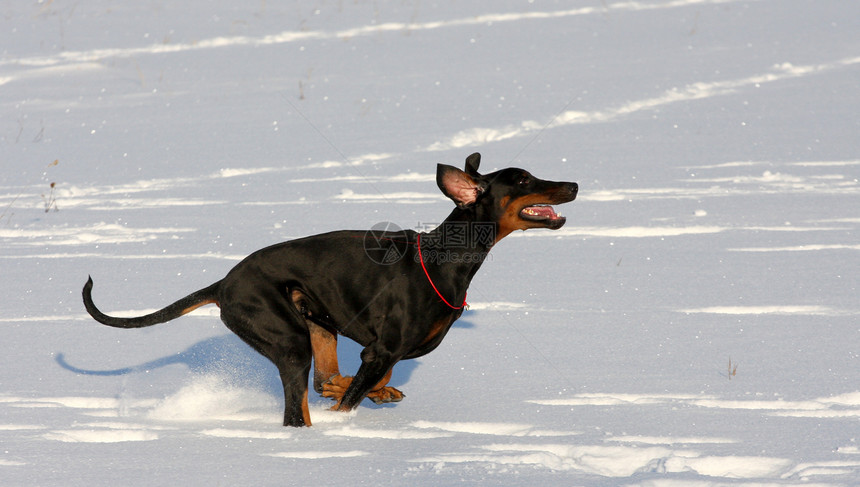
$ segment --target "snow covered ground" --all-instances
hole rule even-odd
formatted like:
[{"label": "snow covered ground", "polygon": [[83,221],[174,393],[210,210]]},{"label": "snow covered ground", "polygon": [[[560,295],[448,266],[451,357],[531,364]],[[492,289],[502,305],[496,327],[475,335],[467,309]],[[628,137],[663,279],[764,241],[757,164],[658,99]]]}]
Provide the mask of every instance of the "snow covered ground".
[{"label": "snow covered ground", "polygon": [[[293,1],[77,2],[29,0],[0,5],[0,352],[0,484],[5,485],[548,485],[648,486],[789,485],[860,485],[860,183],[860,3],[832,0],[671,0]],[[383,220],[420,230],[440,221],[452,208],[432,181],[436,162],[457,164],[477,149],[486,169],[520,165],[545,178],[580,182],[580,198],[560,209],[569,219],[564,229],[514,234],[496,247],[468,291],[472,306],[433,354],[397,365],[392,383],[408,396],[396,405],[365,404],[351,415],[331,413],[328,399],[311,398],[313,428],[283,429],[277,371],[224,328],[211,306],[169,324],[133,331],[104,328],[85,315],[79,293],[88,273],[95,279],[94,299],[105,311],[133,313],[154,309],[218,279],[244,255],[273,242],[340,228],[366,229]],[[342,341],[342,368],[354,372],[360,348]]]}]

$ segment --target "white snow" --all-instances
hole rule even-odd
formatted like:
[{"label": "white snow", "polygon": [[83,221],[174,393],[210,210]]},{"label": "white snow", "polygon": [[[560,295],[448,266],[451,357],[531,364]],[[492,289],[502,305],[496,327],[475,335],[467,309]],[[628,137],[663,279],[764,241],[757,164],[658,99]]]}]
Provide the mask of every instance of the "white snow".
[{"label": "white snow", "polygon": [[[0,482],[4,485],[575,485],[676,487],[860,485],[860,145],[860,3],[829,0],[469,1],[115,2],[19,1],[0,5],[0,322]],[[275,242],[341,228],[368,229],[381,222],[422,230],[441,222],[453,206],[435,187],[436,163],[460,165],[473,150],[483,153],[483,171],[516,165],[547,179],[579,182],[579,199],[558,209],[569,221],[558,231],[516,232],[496,246],[469,289],[469,308],[435,352],[395,367],[392,384],[407,394],[397,405],[364,404],[350,415],[329,411],[330,401],[311,394],[312,429],[282,428],[282,391],[276,369],[225,329],[212,306],[170,323],[141,330],[117,330],[98,325],[84,312],[79,293],[88,274],[95,278],[94,299],[107,312],[132,316],[154,310],[219,279],[246,254]],[[342,339],[340,365],[348,375],[358,367],[360,347]]]}]

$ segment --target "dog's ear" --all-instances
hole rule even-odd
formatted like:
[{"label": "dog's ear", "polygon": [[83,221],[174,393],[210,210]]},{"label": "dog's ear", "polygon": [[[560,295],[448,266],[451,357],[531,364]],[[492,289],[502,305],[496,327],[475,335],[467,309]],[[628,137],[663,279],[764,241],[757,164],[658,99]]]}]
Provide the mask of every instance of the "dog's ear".
[{"label": "dog's ear", "polygon": [[436,182],[441,191],[448,197],[453,200],[459,208],[465,208],[473,204],[477,201],[478,196],[483,190],[481,185],[471,176],[465,172],[452,166],[441,164],[437,164],[437,169]]},{"label": "dog's ear", "polygon": [[475,177],[479,176],[478,170],[480,162],[481,157],[480,153],[476,152],[467,157],[465,161],[465,167],[466,173],[471,176]]}]

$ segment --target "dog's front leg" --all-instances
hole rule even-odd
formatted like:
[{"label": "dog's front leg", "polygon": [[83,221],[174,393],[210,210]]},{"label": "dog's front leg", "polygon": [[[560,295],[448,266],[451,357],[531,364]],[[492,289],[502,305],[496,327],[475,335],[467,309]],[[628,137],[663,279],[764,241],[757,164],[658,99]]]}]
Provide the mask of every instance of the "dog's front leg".
[{"label": "dog's front leg", "polygon": [[376,344],[372,344],[363,350],[361,354],[362,364],[341,398],[333,409],[343,411],[349,411],[353,409],[367,396],[370,391],[384,380],[399,359],[400,358]]}]

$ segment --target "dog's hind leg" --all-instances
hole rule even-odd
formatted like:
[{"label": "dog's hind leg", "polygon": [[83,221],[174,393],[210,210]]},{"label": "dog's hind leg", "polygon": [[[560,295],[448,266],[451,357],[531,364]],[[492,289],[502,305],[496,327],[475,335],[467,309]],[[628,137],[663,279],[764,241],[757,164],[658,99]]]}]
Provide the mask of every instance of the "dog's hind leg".
[{"label": "dog's hind leg", "polygon": [[295,354],[288,352],[283,355],[280,361],[275,363],[278,367],[284,389],[285,405],[283,426],[312,426],[308,405],[308,377],[310,370],[310,354],[309,349],[304,365],[295,363]]},{"label": "dog's hind leg", "polygon": [[228,327],[253,348],[273,362],[278,369],[283,386],[285,403],[283,426],[311,426],[311,421],[308,408],[308,380],[311,364],[312,353],[309,333],[303,318],[290,306],[285,306],[281,309],[273,310],[265,306],[243,306],[242,312],[238,314],[230,311],[230,307],[222,306],[221,319]]},{"label": "dog's hind leg", "polygon": [[337,352],[337,333],[329,327],[315,322],[306,297],[304,293],[297,289],[289,289],[289,294],[292,302],[297,311],[302,315],[309,332],[312,349],[314,370],[313,381],[314,390],[318,393],[323,393],[323,384],[336,376],[340,376]]}]

